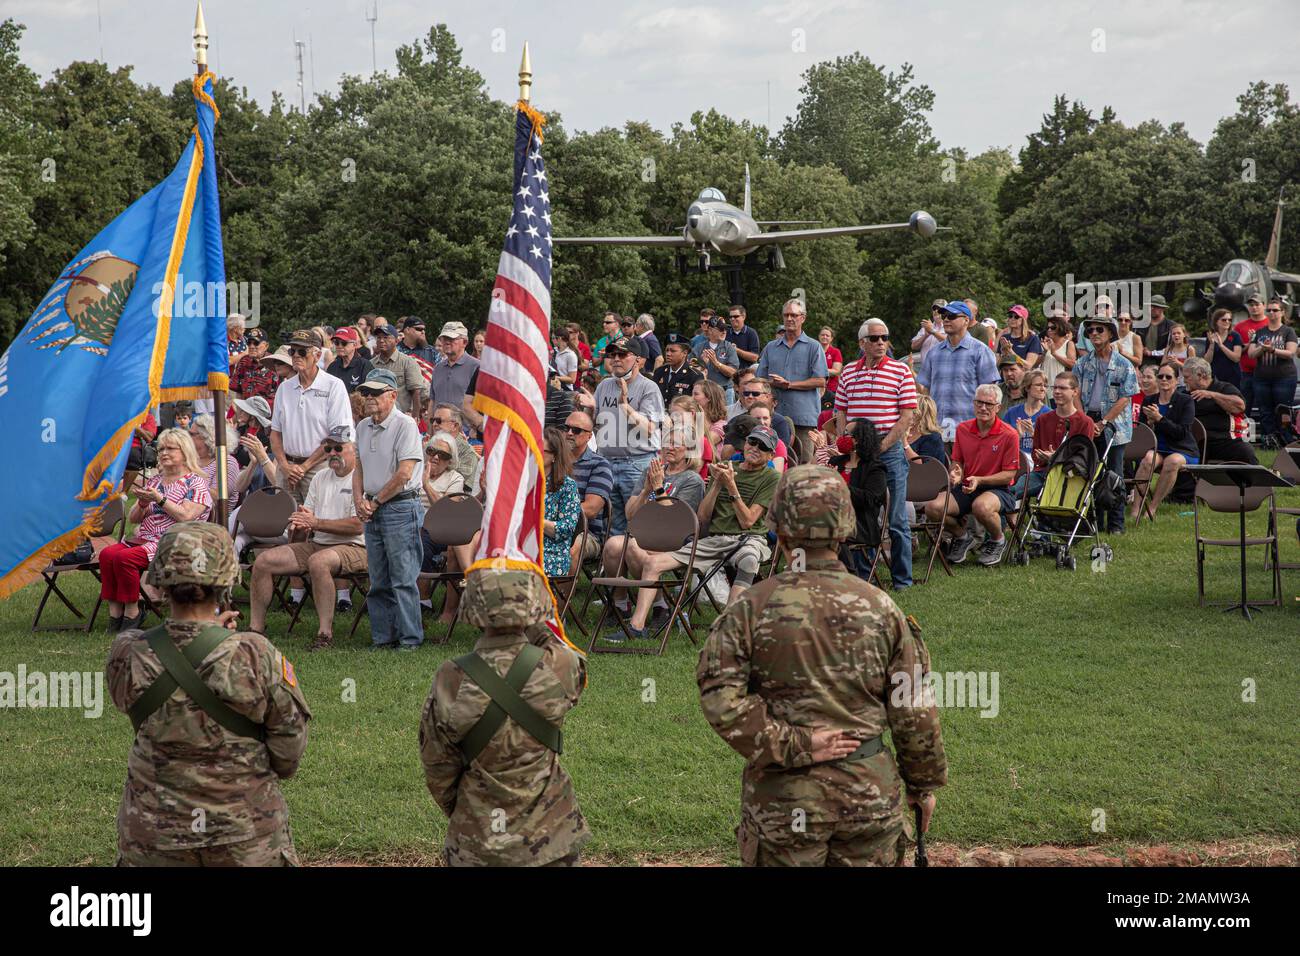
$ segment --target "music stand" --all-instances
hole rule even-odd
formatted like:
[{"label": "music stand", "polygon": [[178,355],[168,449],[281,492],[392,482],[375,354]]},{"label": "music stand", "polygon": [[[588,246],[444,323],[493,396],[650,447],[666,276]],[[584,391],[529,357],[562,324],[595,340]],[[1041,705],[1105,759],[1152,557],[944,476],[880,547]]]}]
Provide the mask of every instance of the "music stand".
[{"label": "music stand", "polygon": [[1294,487],[1294,482],[1273,472],[1264,466],[1232,463],[1186,466],[1185,470],[1213,485],[1237,487],[1240,495],[1240,506],[1239,511],[1241,603],[1224,608],[1224,613],[1239,609],[1247,620],[1251,620],[1250,609],[1251,605],[1247,599],[1246,558],[1246,524],[1245,491],[1247,487]]}]

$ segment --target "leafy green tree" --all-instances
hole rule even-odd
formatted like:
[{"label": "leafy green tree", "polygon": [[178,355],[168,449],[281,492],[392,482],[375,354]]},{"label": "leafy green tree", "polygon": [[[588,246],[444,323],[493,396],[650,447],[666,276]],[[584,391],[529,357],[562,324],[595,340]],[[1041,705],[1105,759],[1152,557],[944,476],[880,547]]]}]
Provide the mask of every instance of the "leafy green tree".
[{"label": "leafy green tree", "polygon": [[[0,266],[5,262],[7,251],[21,249],[36,231],[31,215],[39,168],[33,140],[37,131],[34,114],[34,101],[39,91],[36,76],[19,61],[19,42],[24,28],[12,20],[0,21]],[[0,335],[4,334],[3,317],[0,317]]]}]

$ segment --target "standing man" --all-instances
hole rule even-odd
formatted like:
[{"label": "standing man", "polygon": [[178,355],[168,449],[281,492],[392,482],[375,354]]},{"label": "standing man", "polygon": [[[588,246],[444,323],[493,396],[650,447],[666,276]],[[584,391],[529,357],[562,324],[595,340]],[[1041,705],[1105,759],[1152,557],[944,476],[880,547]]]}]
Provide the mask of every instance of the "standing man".
[{"label": "standing man", "polygon": [[929,351],[946,337],[943,326],[943,313],[948,303],[946,299],[938,298],[933,301],[929,317],[922,320],[920,329],[910,342],[911,350],[919,355],[917,362],[923,362]]},{"label": "standing man", "polygon": [[742,365],[752,365],[758,361],[762,346],[757,332],[746,325],[747,311],[743,305],[731,305],[728,311],[730,327],[727,331],[726,338],[735,348]]},{"label": "standing man", "polygon": [[374,369],[360,387],[368,417],[361,419],[357,429],[357,465],[353,472],[352,491],[357,516],[363,520],[370,588],[367,601],[372,633],[372,649],[416,650],[424,640],[417,584],[423,553],[420,530],[425,513],[419,496],[423,474],[423,455],[419,433],[414,420],[396,408],[398,383],[389,369]]},{"label": "standing man", "polygon": [[912,538],[907,509],[907,484],[910,467],[905,452],[904,443],[918,404],[913,376],[904,363],[888,357],[889,329],[882,320],[873,317],[862,324],[858,336],[863,357],[846,368],[841,374],[835,400],[837,435],[848,435],[851,422],[858,419],[870,420],[881,438],[881,462],[885,467],[889,493],[890,574],[894,591],[901,590],[912,585]]},{"label": "standing man", "polygon": [[342,381],[349,396],[364,381],[372,368],[371,363],[359,355],[360,344],[359,335],[356,329],[350,326],[343,326],[336,330],[331,340],[336,356],[333,362],[327,367],[326,372]]},{"label": "standing man", "polygon": [[[1156,351],[1162,352],[1166,349],[1172,324],[1166,318],[1167,303],[1164,296],[1156,294],[1151,296],[1148,302],[1148,311],[1150,323],[1143,336],[1144,354]],[[1148,363],[1144,357],[1144,364],[1160,365],[1161,355],[1151,355]],[[1261,302],[1260,310],[1262,314],[1262,302],[1256,295],[1250,298]],[[1250,310],[1250,299],[1246,306]]]},{"label": "standing man", "polygon": [[[146,581],[168,596],[168,620],[151,631],[127,630],[114,637],[104,672],[114,706],[130,716],[135,730],[117,822],[119,866],[296,866],[298,862],[288,825],[288,809],[278,782],[293,776],[306,749],[310,712],[290,663],[262,634],[234,631],[235,611],[222,611],[240,575],[233,544],[225,530],[206,521],[174,524],[162,537]],[[207,693],[191,697],[188,686]]]},{"label": "standing man", "polygon": [[[1135,367],[1120,355],[1116,343],[1119,333],[1115,318],[1085,319],[1084,330],[1093,346],[1093,351],[1080,357],[1073,370],[1079,380],[1081,401],[1084,410],[1097,424],[1099,433],[1098,440],[1102,447],[1113,435],[1113,442],[1106,460],[1106,468],[1123,479],[1125,446],[1131,440],[1133,424],[1131,397],[1139,391]],[[1124,530],[1125,498],[1119,494],[1110,511],[1107,530],[1111,534],[1122,534]]]},{"label": "standing man", "polygon": [[429,388],[430,405],[448,404],[458,408],[462,405],[472,377],[479,367],[479,361],[466,352],[470,335],[462,322],[452,321],[444,324],[439,337],[444,350],[444,362],[434,369]]},{"label": "standing man", "polygon": [[398,409],[417,420],[422,416],[423,402],[426,391],[426,383],[419,364],[410,356],[402,354],[397,348],[397,333],[391,325],[385,323],[376,325],[374,330],[375,350],[371,363],[373,370],[388,370],[395,377]]},{"label": "standing man", "polygon": [[812,462],[815,452],[809,435],[816,427],[820,410],[820,390],[825,386],[828,373],[825,353],[820,343],[804,334],[802,330],[807,317],[805,302],[797,298],[787,300],[783,307],[783,335],[768,344],[762,351],[757,368],[758,377],[768,379],[774,391],[777,412],[790,418],[795,427],[797,452],[801,462]]},{"label": "standing man", "polygon": [[709,319],[705,327],[706,341],[694,350],[694,355],[701,360],[706,370],[705,377],[723,390],[728,404],[734,401],[733,379],[741,365],[734,345],[727,341],[726,335],[727,325],[720,317],[714,316]]},{"label": "standing man", "polygon": [[610,343],[621,339],[623,335],[620,326],[620,314],[613,311],[607,311],[603,314],[602,323],[602,336],[597,341],[593,351],[592,366],[603,376],[608,374],[605,363],[605,351]]},{"label": "standing man", "polygon": [[290,518],[288,531],[306,533],[307,539],[275,547],[258,554],[253,567],[250,588],[250,630],[265,634],[267,609],[273,593],[273,580],[276,575],[308,576],[312,583],[312,597],[318,618],[318,632],[308,650],[315,651],[332,647],[332,626],[335,612],[351,611],[350,590],[334,588],[335,575],[366,573],[367,562],[362,523],[355,513],[351,475],[356,463],[353,428],[334,427],[322,443],[328,466],[313,477],[304,503]]},{"label": "standing man", "polygon": [[971,309],[964,301],[954,300],[944,307],[942,314],[945,340],[933,347],[926,356],[916,377],[917,383],[926,388],[935,402],[938,420],[946,442],[955,432],[956,426],[967,419],[978,385],[998,383],[999,377],[993,352],[967,333],[972,319]]},{"label": "standing man", "polygon": [[428,343],[426,335],[426,326],[424,320],[417,316],[407,316],[400,320],[401,338],[396,349],[402,354],[420,359],[432,369],[438,366],[443,360],[443,354],[436,348]]},{"label": "standing man", "polygon": [[281,382],[276,392],[270,433],[272,454],[276,461],[280,486],[289,491],[299,505],[303,503],[312,478],[324,465],[325,455],[321,443],[333,427],[352,425],[351,408],[346,389],[340,380],[323,372],[318,364],[322,344],[313,330],[296,330],[290,337],[288,346],[295,375]]},{"label": "standing man", "polygon": [[716,311],[711,308],[706,307],[700,310],[699,316],[697,333],[691,339],[690,346],[693,353],[703,343],[708,341],[706,330],[708,321],[716,315]]},{"label": "standing man", "polygon": [[663,364],[663,348],[654,333],[655,325],[655,318],[650,313],[644,313],[639,316],[634,325],[634,332],[644,343],[646,350],[646,366],[651,374]]},{"label": "standing man", "polygon": [[643,343],[634,337],[623,337],[605,346],[612,374],[596,388],[596,439],[601,453],[609,462],[613,473],[612,504],[612,534],[625,534],[627,525],[625,502],[639,494],[645,471],[660,449],[659,423],[664,417],[665,409],[660,391],[653,381],[640,374],[638,358],[643,358]]},{"label": "standing man", "polygon": [[575,866],[591,834],[576,801],[573,782],[559,762],[564,717],[577,703],[585,685],[585,660],[553,636],[545,623],[553,608],[543,580],[532,571],[480,569],[467,577],[462,612],[469,624],[483,629],[471,653],[442,663],[435,675],[420,721],[420,752],[428,790],[448,819],[444,851],[448,866]]},{"label": "standing man", "polygon": [[1239,364],[1241,375],[1240,389],[1245,403],[1245,414],[1250,417],[1256,406],[1255,393],[1255,378],[1257,359],[1251,352],[1250,347],[1256,332],[1268,325],[1268,318],[1262,297],[1258,294],[1252,294],[1247,299],[1246,306],[1248,317],[1232,328],[1241,338],[1245,346]]},{"label": "standing man", "polygon": [[[741,862],[747,866],[902,865],[906,847],[900,783],[906,787],[907,805],[921,808],[921,831],[927,832],[935,805],[934,790],[947,782],[946,760],[934,697],[925,693],[930,656],[922,640],[888,596],[844,569],[837,558],[839,544],[854,533],[856,523],[846,484],[832,470],[809,464],[788,471],[777,490],[767,522],[785,552],[801,551],[805,570],[782,572],[750,588],[715,621],[699,658],[696,676],[705,718],[724,741],[746,759],[738,834]],[[888,727],[898,760],[883,744],[882,733]]]},{"label": "standing man", "polygon": [[659,387],[666,407],[673,399],[683,395],[691,395],[695,383],[703,376],[689,366],[690,345],[685,337],[673,331],[666,336],[664,346],[664,363],[653,373],[653,380]]},{"label": "standing man", "polygon": [[233,365],[229,383],[232,403],[235,399],[246,399],[259,395],[266,399],[269,405],[273,403],[279,381],[279,377],[262,363],[268,352],[268,343],[265,335],[259,327],[245,332],[246,350],[239,362]]}]

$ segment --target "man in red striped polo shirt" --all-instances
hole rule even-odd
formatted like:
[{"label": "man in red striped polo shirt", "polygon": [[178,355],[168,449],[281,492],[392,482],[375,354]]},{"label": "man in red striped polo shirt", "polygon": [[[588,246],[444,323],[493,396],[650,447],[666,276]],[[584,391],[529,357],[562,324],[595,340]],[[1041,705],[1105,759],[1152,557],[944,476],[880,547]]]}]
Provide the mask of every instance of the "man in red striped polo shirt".
[{"label": "man in red striped polo shirt", "polygon": [[888,357],[889,329],[881,319],[871,318],[861,325],[858,336],[863,358],[846,366],[840,375],[835,401],[838,434],[848,434],[849,422],[859,419],[871,420],[881,437],[881,461],[886,470],[889,495],[890,572],[893,590],[901,590],[912,585],[912,542],[906,506],[906,491],[909,469],[903,443],[917,406],[916,388],[912,373],[906,364]]}]

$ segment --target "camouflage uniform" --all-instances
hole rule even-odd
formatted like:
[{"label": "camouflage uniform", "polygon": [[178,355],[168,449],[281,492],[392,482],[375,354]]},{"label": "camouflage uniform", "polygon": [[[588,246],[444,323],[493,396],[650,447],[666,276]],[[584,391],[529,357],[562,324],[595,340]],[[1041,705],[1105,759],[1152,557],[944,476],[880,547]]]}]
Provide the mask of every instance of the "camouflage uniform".
[{"label": "camouflage uniform", "polygon": [[[128,773],[118,816],[118,864],[129,866],[282,866],[298,864],[289,831],[287,808],[277,780],[293,776],[305,749],[310,713],[291,665],[264,636],[233,632],[195,668],[203,682],[232,710],[265,727],[266,742],[233,733],[214,721],[179,687],[139,728],[129,755]],[[196,582],[227,590],[238,578],[231,538],[217,525],[196,522],[177,524],[165,534],[147,576],[156,588]],[[105,670],[114,706],[125,713],[165,669],[138,629],[116,635]],[[181,650],[214,622],[166,621],[167,634]]]},{"label": "camouflage uniform", "polygon": [[[490,697],[451,659],[437,670],[421,719],[419,739],[427,787],[449,820],[445,848],[448,866],[573,865],[591,834],[576,802],[572,782],[555,753],[508,717],[472,763],[466,764],[461,744],[489,707]],[[540,577],[530,571],[483,569],[470,574],[462,604],[463,615],[474,625],[492,629],[475,643],[474,652],[503,677],[527,642],[543,648],[544,655],[523,686],[520,697],[548,722],[558,727],[579,698],[585,683],[585,662],[580,655],[556,639],[544,622],[550,614],[550,601]]]},{"label": "camouflage uniform", "polygon": [[[906,673],[909,685],[929,670],[928,651],[888,595],[845,570],[837,560],[807,561],[805,571],[786,571],[754,586],[714,622],[696,672],[705,716],[718,734],[747,760],[742,783],[742,820],[737,834],[744,865],[901,865],[906,848],[899,777],[917,797],[946,783],[946,762],[936,709],[908,696],[901,704],[891,700],[894,674]],[[767,521],[789,547],[834,547],[856,526],[847,489],[839,475],[818,465],[806,465],[788,471],[774,498]],[[886,748],[871,757],[812,763],[811,740],[814,729],[842,729],[865,742],[889,729],[899,763]]]}]

